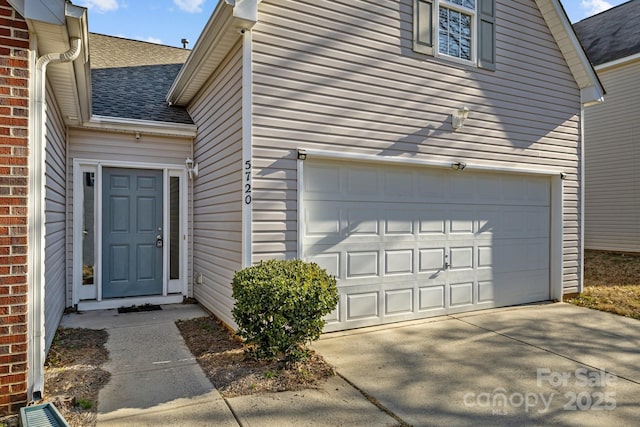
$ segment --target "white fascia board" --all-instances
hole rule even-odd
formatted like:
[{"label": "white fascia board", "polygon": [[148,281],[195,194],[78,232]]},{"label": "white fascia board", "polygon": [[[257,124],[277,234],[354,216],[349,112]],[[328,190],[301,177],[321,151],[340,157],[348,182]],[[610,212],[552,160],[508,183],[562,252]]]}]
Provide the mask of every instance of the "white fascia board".
[{"label": "white fascia board", "polygon": [[[563,44],[560,49],[565,48],[575,51],[580,63],[573,65],[569,59],[566,60],[575,78],[576,74],[574,66],[579,65],[583,70],[587,76],[588,82],[581,82],[576,76],[576,82],[581,90],[587,88],[594,87],[581,94],[581,103],[585,106],[602,101],[605,91],[593,66],[589,60],[576,34],[562,5],[559,0],[535,0],[539,8],[545,18],[545,20],[558,44]],[[559,20],[564,34],[556,34],[553,23],[554,19]],[[552,10],[555,16],[547,16]]]},{"label": "white fascia board", "polygon": [[136,134],[134,133],[138,132],[142,134],[168,136],[172,136],[194,138],[197,133],[197,126],[192,124],[182,124],[133,119],[128,119],[95,115],[90,120],[77,128],[91,129],[115,132]]},{"label": "white fascia board", "polygon": [[220,0],[187,60],[176,77],[166,97],[167,102],[175,105],[186,106],[199,91],[206,82],[209,76],[225,58],[229,50],[242,35],[243,30],[250,30],[257,21],[258,0]]}]

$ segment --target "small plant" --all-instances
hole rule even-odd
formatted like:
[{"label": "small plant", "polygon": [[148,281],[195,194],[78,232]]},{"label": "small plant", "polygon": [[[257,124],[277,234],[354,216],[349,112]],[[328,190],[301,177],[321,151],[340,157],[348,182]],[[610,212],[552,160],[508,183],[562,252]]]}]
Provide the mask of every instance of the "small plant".
[{"label": "small plant", "polygon": [[79,399],[77,403],[77,406],[84,410],[88,410],[92,408],[93,407],[93,403],[91,400],[85,399]]},{"label": "small plant", "polygon": [[306,360],[310,353],[308,347],[310,342],[318,339],[325,323],[323,317],[334,309],[338,302],[338,296],[335,278],[330,276],[316,264],[304,262],[300,260],[269,260],[237,272],[232,282],[233,296],[236,301],[232,314],[238,326],[238,335],[246,340],[249,345],[247,352],[259,359],[271,359],[283,355],[286,361]]},{"label": "small plant", "polygon": [[272,371],[266,371],[264,374],[264,378],[267,379],[272,379],[274,378],[276,374]]}]

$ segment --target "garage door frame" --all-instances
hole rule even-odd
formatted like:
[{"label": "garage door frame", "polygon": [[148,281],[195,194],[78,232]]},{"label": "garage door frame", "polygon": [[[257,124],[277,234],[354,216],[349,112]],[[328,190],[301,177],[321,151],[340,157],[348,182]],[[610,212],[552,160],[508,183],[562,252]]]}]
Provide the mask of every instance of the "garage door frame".
[{"label": "garage door frame", "polygon": [[[550,299],[557,300],[562,300],[563,230],[563,179],[565,175],[562,169],[549,167],[515,166],[486,163],[474,160],[475,161],[463,163],[463,168],[457,173],[465,173],[465,171],[487,171],[499,173],[514,173],[526,175],[545,176],[550,178],[551,199],[550,216],[550,250],[549,269]],[[298,259],[303,257],[303,241],[305,222],[304,179],[304,163],[306,159],[347,160],[362,163],[385,165],[405,165],[409,166],[445,169],[455,168],[461,162],[457,160],[443,161],[424,159],[389,157],[363,154],[347,153],[319,150],[299,149],[298,153],[297,170],[297,200],[298,204],[297,249]]]}]

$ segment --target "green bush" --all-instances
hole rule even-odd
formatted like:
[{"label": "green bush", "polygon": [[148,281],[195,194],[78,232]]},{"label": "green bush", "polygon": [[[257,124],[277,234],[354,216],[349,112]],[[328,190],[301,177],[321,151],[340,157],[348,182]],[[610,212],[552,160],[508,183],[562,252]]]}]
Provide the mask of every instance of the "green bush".
[{"label": "green bush", "polygon": [[330,276],[316,264],[304,262],[300,260],[269,260],[237,272],[232,282],[233,296],[236,301],[232,314],[239,328],[237,333],[249,344],[248,350],[255,358],[274,358],[282,356],[288,361],[303,360],[309,356],[308,343],[318,339],[325,323],[323,317],[334,309],[338,302],[338,296],[335,278]]}]

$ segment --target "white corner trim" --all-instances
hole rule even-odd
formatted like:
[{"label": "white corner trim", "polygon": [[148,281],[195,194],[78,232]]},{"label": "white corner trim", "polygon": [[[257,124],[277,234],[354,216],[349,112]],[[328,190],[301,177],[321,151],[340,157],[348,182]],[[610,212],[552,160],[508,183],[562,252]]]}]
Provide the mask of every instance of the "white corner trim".
[{"label": "white corner trim", "polygon": [[197,135],[197,126],[193,124],[183,124],[133,119],[128,119],[95,115],[88,121],[84,123],[80,128],[126,133],[138,133],[165,136],[191,137],[192,138]]},{"label": "white corner trim", "polygon": [[244,268],[252,265],[252,228],[253,187],[252,136],[253,132],[252,123],[252,107],[253,103],[252,94],[253,87],[252,32],[248,29],[243,36],[242,94],[242,186],[240,196],[242,200],[242,268]]},{"label": "white corner trim", "polygon": [[563,291],[563,260],[564,252],[563,245],[564,239],[563,218],[564,214],[563,195],[563,181],[558,174],[551,179],[551,201],[550,248],[550,295],[552,300],[562,301]]},{"label": "white corner trim", "polygon": [[297,220],[297,259],[302,259],[304,250],[303,245],[303,239],[305,230],[304,223],[306,215],[305,211],[304,194],[304,160],[297,160],[297,213],[298,211]]}]

